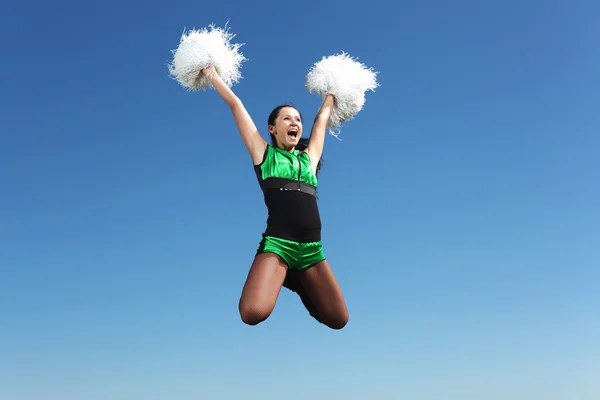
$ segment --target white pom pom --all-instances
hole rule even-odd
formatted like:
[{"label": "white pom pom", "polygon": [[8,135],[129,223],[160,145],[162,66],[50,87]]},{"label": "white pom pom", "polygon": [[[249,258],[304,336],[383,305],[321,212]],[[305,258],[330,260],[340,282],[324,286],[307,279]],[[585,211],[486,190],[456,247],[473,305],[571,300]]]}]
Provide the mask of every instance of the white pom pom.
[{"label": "white pom pom", "polygon": [[341,124],[352,119],[363,108],[365,101],[365,93],[368,89],[372,91],[379,86],[376,79],[377,72],[356,61],[346,53],[342,53],[326,57],[313,65],[307,75],[305,84],[308,91],[324,97],[328,94],[333,94],[335,98],[335,105],[328,126],[333,136],[338,136]]},{"label": "white pom pom", "polygon": [[212,86],[209,79],[201,73],[202,69],[213,66],[226,85],[230,87],[241,79],[240,66],[247,59],[238,51],[242,44],[231,44],[231,39],[236,36],[227,30],[211,25],[209,27],[198,30],[191,30],[182,34],[178,48],[173,51],[173,61],[169,65],[169,70],[172,77],[179,82],[182,86],[191,90],[205,89]]}]

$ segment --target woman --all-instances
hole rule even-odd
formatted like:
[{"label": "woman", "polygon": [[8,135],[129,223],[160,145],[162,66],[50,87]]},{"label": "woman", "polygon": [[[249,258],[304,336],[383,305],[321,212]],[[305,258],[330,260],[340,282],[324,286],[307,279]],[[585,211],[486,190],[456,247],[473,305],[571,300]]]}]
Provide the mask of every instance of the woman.
[{"label": "woman", "polygon": [[281,106],[274,109],[269,117],[268,126],[272,144],[268,144],[260,134],[240,99],[233,92],[221,79],[213,67],[201,70],[210,80],[219,95],[230,108],[244,143],[251,156],[269,213],[267,227],[252,264],[240,298],[239,309],[242,321],[249,325],[255,325],[267,319],[274,308],[278,295],[283,285],[298,293],[306,307],[315,319],[333,329],[342,329],[347,323],[349,316],[342,292],[323,253],[321,241],[321,223],[316,199],[317,171],[320,165],[327,125],[334,105],[334,96],[326,96],[315,118],[308,143],[301,152],[297,147],[303,132],[302,118],[298,110],[290,106]]}]

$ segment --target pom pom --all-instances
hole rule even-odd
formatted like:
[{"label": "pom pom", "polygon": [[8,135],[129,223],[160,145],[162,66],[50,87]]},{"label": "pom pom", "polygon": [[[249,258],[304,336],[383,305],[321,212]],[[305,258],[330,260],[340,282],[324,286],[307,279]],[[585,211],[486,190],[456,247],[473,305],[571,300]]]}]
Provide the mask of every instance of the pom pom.
[{"label": "pom pom", "polygon": [[201,73],[202,69],[213,66],[226,85],[230,87],[241,79],[240,66],[247,59],[238,51],[242,44],[233,44],[229,41],[235,37],[227,28],[223,29],[210,24],[210,27],[197,30],[191,30],[182,34],[178,48],[172,51],[174,60],[169,65],[170,75],[184,87],[190,90],[205,90],[212,85],[209,79]]},{"label": "pom pom", "polygon": [[365,93],[368,89],[372,91],[379,86],[376,79],[376,72],[355,60],[346,53],[343,52],[335,55],[324,57],[313,65],[306,77],[305,85],[310,93],[319,94],[322,98],[329,94],[333,94],[335,98],[335,104],[328,126],[330,133],[337,137],[339,133],[340,126],[345,122],[351,120],[363,108],[365,101]]}]

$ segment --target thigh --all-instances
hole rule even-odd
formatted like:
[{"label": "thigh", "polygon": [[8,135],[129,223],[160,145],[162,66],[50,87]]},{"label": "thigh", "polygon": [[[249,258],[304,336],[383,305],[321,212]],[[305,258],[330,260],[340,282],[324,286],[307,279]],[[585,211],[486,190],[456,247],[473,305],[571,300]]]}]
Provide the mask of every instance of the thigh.
[{"label": "thigh", "polygon": [[256,255],[248,274],[246,281],[243,288],[240,300],[240,309],[251,310],[257,311],[261,313],[270,313],[274,307],[287,273],[287,265],[275,253],[262,253]]},{"label": "thigh", "polygon": [[340,329],[345,326],[349,318],[348,310],[340,287],[326,259],[311,267],[300,272],[298,276],[306,293],[318,311],[321,322],[333,329]]}]

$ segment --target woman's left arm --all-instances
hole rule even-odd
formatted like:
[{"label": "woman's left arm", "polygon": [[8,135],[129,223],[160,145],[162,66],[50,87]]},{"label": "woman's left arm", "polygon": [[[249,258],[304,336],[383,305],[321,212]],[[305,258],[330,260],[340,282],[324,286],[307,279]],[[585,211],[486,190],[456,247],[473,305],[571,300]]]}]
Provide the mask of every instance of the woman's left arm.
[{"label": "woman's left arm", "polygon": [[314,171],[315,171],[323,152],[324,142],[327,126],[327,124],[331,116],[333,109],[335,100],[333,94],[328,94],[324,99],[322,104],[315,118],[311,132],[308,145],[305,151],[309,156]]}]

